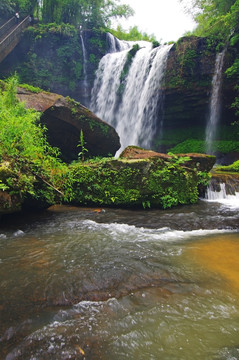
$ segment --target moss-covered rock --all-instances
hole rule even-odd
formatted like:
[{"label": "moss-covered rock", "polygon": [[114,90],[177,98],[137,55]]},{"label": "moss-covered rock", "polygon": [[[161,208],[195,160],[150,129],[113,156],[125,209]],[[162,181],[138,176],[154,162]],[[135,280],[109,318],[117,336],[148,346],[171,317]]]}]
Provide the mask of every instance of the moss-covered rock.
[{"label": "moss-covered rock", "polygon": [[[201,184],[205,185],[208,179],[208,173],[195,168],[194,164],[190,167],[185,165],[185,160],[188,164],[190,161],[189,157],[182,158],[141,150],[136,147],[131,147],[132,152],[134,152],[135,156],[129,154],[127,149],[118,160],[110,160],[93,163],[76,164],[72,165],[73,178],[75,179],[74,190],[74,203],[80,205],[97,205],[112,206],[135,207],[157,207],[163,209],[182,204],[188,204],[197,202],[198,198],[198,188]],[[142,156],[138,155],[141,151]]]}]

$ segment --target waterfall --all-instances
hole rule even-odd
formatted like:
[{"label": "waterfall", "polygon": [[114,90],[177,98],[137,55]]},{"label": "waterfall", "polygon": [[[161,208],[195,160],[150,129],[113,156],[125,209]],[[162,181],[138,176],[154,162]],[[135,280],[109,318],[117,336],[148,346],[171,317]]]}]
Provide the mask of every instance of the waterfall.
[{"label": "waterfall", "polygon": [[89,94],[88,93],[88,87],[87,70],[87,54],[83,38],[83,37],[80,33],[80,38],[82,47],[83,63],[83,96],[86,102],[87,102]]},{"label": "waterfall", "polygon": [[[162,82],[166,67],[168,54],[172,45],[160,46],[152,50],[152,44],[147,42],[137,42],[140,48],[132,59],[129,69],[126,70],[129,59],[129,48],[126,48],[126,43],[131,49],[135,42],[122,42],[118,40],[117,47],[111,38],[111,52],[104,56],[100,62],[96,75],[96,78],[92,92],[91,103],[91,109],[101,118],[116,128],[121,140],[121,146],[120,153],[127,145],[136,145],[148,148],[152,145],[152,140],[161,121],[163,112],[163,99]],[[120,47],[121,50],[117,52],[112,51]]]},{"label": "waterfall", "polygon": [[210,100],[209,116],[206,128],[206,152],[212,155],[212,144],[216,137],[218,123],[220,118],[221,103],[221,99],[220,95],[221,91],[222,78],[223,72],[222,72],[224,60],[226,50],[225,48],[222,52],[217,54],[215,64],[215,68],[214,75],[212,81],[212,92]]}]

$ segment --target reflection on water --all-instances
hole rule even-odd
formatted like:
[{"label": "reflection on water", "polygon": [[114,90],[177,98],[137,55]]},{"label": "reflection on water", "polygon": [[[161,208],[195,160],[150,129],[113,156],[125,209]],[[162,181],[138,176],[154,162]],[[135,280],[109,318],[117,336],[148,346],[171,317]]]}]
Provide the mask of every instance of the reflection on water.
[{"label": "reflection on water", "polygon": [[189,254],[188,255],[193,257],[194,260],[200,263],[203,267],[215,272],[217,274],[223,279],[226,290],[236,291],[238,297],[239,293],[239,243],[237,234],[233,235],[226,235],[218,237],[209,241],[203,241],[195,244],[191,246],[188,250]]},{"label": "reflection on water", "polygon": [[238,209],[226,207],[216,203],[199,202],[195,205],[169,210],[134,211],[111,209],[84,209],[56,207],[37,216],[32,213],[31,218],[12,218],[3,224],[0,233],[0,353],[3,359],[39,360],[50,359],[92,359],[117,360],[126,359],[217,359],[239,359],[239,303],[238,299],[239,279],[237,259],[239,250]]}]

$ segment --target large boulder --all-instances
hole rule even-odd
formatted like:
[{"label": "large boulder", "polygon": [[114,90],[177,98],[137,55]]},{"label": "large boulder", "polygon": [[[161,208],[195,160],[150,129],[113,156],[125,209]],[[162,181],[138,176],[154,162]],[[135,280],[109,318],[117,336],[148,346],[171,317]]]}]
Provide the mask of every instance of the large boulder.
[{"label": "large boulder", "polygon": [[53,93],[43,92],[32,92],[23,88],[19,87],[17,93],[19,100],[25,103],[27,108],[32,108],[43,113],[41,117],[41,122],[46,126],[48,130],[47,134],[49,143],[54,146],[58,147],[61,151],[63,159],[67,162],[77,159],[80,150],[78,146],[80,139],[80,134],[82,129],[86,149],[88,150],[87,154],[91,156],[103,156],[114,155],[116,151],[120,148],[120,144],[119,137],[114,128],[100,119],[87,108],[72,99]]}]

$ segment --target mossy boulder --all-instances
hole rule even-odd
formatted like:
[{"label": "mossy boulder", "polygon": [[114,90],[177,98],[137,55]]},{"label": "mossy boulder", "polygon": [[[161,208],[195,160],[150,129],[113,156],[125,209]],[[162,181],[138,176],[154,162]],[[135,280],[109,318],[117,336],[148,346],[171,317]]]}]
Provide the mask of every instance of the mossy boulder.
[{"label": "mossy boulder", "polygon": [[196,203],[198,199],[198,189],[201,184],[205,186],[209,177],[207,172],[203,172],[194,166],[190,167],[184,164],[185,161],[189,162],[189,157],[184,159],[157,153],[134,147],[129,147],[123,153],[118,160],[110,160],[94,163],[74,164],[72,167],[73,176],[75,180],[74,189],[74,198],[73,202],[78,205],[92,205],[134,207],[154,207],[166,209],[178,205]]},{"label": "mossy boulder", "polygon": [[70,98],[66,98],[58,94],[41,91],[35,92],[19,87],[17,93],[17,97],[26,104],[26,108],[32,108],[43,113],[41,117],[41,122],[46,126],[48,130],[47,134],[49,143],[53,146],[58,147],[61,151],[64,161],[69,162],[77,158],[80,151],[78,146],[80,139],[81,129],[83,132],[84,139],[89,156],[103,156],[114,155],[116,151],[120,148],[120,143],[118,135],[113,127],[100,119],[88,109],[79,103]]}]

